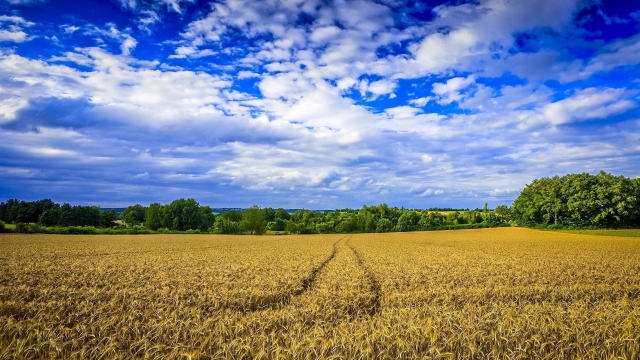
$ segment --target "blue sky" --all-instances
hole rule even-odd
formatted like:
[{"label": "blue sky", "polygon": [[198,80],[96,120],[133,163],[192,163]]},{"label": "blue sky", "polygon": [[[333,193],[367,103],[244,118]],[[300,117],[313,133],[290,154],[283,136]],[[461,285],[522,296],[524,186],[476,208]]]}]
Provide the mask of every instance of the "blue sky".
[{"label": "blue sky", "polygon": [[210,206],[264,206],[327,209],[383,203],[414,208],[438,206],[471,207],[511,203],[525,185],[538,177],[601,170],[636,178],[640,173],[640,3],[633,1],[523,0],[437,1],[342,1],[284,0],[199,2],[187,0],[106,0],[102,1],[0,0],[0,199],[14,198],[118,206],[191,197]]}]

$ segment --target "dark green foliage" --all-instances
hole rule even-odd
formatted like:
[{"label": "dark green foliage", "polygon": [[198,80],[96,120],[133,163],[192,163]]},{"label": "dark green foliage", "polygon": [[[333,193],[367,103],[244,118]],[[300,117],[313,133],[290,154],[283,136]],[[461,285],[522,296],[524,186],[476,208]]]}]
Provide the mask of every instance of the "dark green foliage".
[{"label": "dark green foliage", "polygon": [[265,208],[264,207],[265,219],[267,222],[271,222],[275,220],[275,211],[273,208],[269,207]]},{"label": "dark green foliage", "polygon": [[586,227],[603,228],[636,227],[640,226],[640,194],[638,190],[638,179],[633,180],[622,176],[613,176],[603,171],[596,175],[591,175],[587,173],[577,174],[571,174],[561,177],[536,179],[523,190],[518,198],[514,201],[511,211],[511,216],[519,225],[528,226],[559,227],[586,228]]},{"label": "dark green foliage", "polygon": [[219,215],[220,218],[225,219],[230,221],[239,222],[242,220],[242,213],[238,211],[234,210],[229,210]]},{"label": "dark green foliage", "polygon": [[240,222],[232,221],[225,217],[219,216],[215,221],[214,229],[215,233],[222,234],[240,234],[244,232]]},{"label": "dark green foliage", "polygon": [[393,222],[390,220],[386,218],[381,218],[377,223],[376,228],[376,232],[389,232],[393,230],[394,226]]},{"label": "dark green foliage", "polygon": [[100,213],[100,225],[103,227],[108,228],[112,227],[116,224],[115,221],[117,219],[118,215],[116,211],[114,210],[107,210]]},{"label": "dark green foliage", "polygon": [[59,212],[58,225],[64,227],[73,226],[75,221],[74,220],[74,215],[72,206],[68,203],[64,203],[61,207]]},{"label": "dark green foliage", "polygon": [[[19,225],[17,231],[32,232],[75,234],[101,233],[105,234],[172,233],[202,233],[213,232],[223,234],[263,234],[267,229],[273,231],[286,231],[292,234],[379,232],[433,230],[449,228],[471,228],[503,225],[509,218],[509,210],[506,206],[498,207],[495,213],[489,210],[487,205],[484,210],[466,210],[449,212],[448,216],[436,211],[400,209],[383,204],[376,206],[363,206],[360,210],[346,209],[331,211],[319,211],[299,210],[290,215],[283,207],[276,210],[270,208],[262,209],[257,206],[241,211],[232,210],[226,211],[216,218],[209,206],[201,206],[193,199],[178,199],[167,205],[155,203],[146,208],[141,205],[128,206],[122,213],[126,226],[115,223],[118,213],[114,210],[101,211],[98,206],[72,206],[66,203],[61,206],[48,200],[30,203],[11,199],[6,203],[0,203],[0,216],[12,219],[32,219],[33,214],[39,214],[37,224],[13,221]],[[639,182],[634,182],[632,187],[636,192],[640,191]]]},{"label": "dark green foliage", "polygon": [[256,205],[255,205],[247,209],[242,212],[242,227],[251,234],[263,234],[266,230],[266,223],[265,212]]},{"label": "dark green foliage", "polygon": [[194,230],[198,230],[202,232],[207,232],[213,226],[215,221],[215,217],[213,212],[211,208],[208,206],[201,206],[199,209],[200,214],[200,218],[201,218],[199,227]]},{"label": "dark green foliage", "polygon": [[9,223],[34,223],[38,222],[40,217],[42,214],[56,205],[52,200],[46,199],[30,202],[20,201],[16,199],[11,199],[4,203],[0,203],[0,220]]},{"label": "dark green foliage", "polygon": [[283,208],[278,208],[275,213],[274,215],[274,219],[290,220],[290,214]]},{"label": "dark green foliage", "polygon": [[145,226],[149,229],[155,231],[162,227],[163,227],[164,220],[163,207],[158,203],[153,203],[146,209],[145,220]]},{"label": "dark green foliage", "polygon": [[56,203],[55,206],[45,211],[39,218],[38,223],[43,226],[57,226],[59,221],[60,215],[60,206]]},{"label": "dark green foliage", "polygon": [[267,224],[267,228],[268,230],[277,231],[284,231],[286,227],[287,223],[287,221],[280,218],[275,218],[274,221],[268,222]]},{"label": "dark green foliage", "polygon": [[204,231],[208,231],[211,226],[214,222],[214,216],[210,208],[205,206],[203,211],[198,203],[192,198],[187,199],[179,199],[172,202],[171,204],[163,206],[160,211],[163,215],[163,224],[165,228],[174,231],[179,231],[194,230],[198,229]]},{"label": "dark green foliage", "polygon": [[495,214],[500,220],[505,221],[509,220],[511,216],[510,209],[505,205],[500,205],[495,208]]},{"label": "dark green foliage", "polygon": [[130,226],[133,226],[145,223],[146,208],[139,204],[135,204],[137,205],[127,207],[122,214],[122,218],[125,223]]}]

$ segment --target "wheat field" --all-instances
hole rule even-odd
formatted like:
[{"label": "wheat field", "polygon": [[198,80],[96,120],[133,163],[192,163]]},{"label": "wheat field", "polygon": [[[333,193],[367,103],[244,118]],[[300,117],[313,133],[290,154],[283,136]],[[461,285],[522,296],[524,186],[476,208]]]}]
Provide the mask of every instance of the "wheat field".
[{"label": "wheat field", "polygon": [[421,359],[533,359],[638,359],[640,355],[640,238],[578,235],[516,228],[485,229],[411,233],[288,236],[142,235],[81,236],[4,234],[0,236],[0,359],[31,358],[109,359],[113,358],[220,359],[384,359],[388,358]]}]

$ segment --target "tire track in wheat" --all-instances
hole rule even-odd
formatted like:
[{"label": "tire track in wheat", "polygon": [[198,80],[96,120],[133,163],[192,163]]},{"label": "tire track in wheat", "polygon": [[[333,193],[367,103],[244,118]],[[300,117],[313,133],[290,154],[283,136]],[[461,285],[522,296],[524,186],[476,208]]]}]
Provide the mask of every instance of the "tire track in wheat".
[{"label": "tire track in wheat", "polygon": [[335,257],[337,253],[337,244],[347,236],[345,236],[336,241],[333,245],[333,249],[331,254],[317,267],[313,269],[308,276],[302,279],[300,288],[292,293],[293,296],[298,296],[310,290],[313,286],[316,280],[318,275]]},{"label": "tire track in wheat", "polygon": [[269,310],[287,305],[291,302],[292,298],[299,296],[309,291],[313,288],[319,274],[335,257],[337,253],[337,244],[348,236],[343,236],[331,245],[333,248],[331,254],[320,264],[311,270],[309,274],[300,281],[300,286],[295,289],[295,290],[287,292],[267,295],[249,302],[234,303],[222,307],[250,312],[254,311]]},{"label": "tire track in wheat", "polygon": [[369,284],[369,289],[373,295],[373,299],[372,304],[370,308],[367,312],[368,316],[373,316],[380,312],[381,306],[381,299],[382,295],[381,286],[379,282],[374,275],[370,268],[366,265],[362,256],[349,242],[351,238],[346,241],[346,245],[353,253],[359,266],[363,269],[366,278]]}]

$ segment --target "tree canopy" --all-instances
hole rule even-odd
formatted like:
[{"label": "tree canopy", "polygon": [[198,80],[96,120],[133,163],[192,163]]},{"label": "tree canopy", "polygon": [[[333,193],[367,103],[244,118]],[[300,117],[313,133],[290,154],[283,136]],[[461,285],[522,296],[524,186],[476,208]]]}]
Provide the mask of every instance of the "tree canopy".
[{"label": "tree canopy", "polygon": [[632,179],[622,176],[614,176],[603,171],[596,175],[585,173],[537,179],[525,187],[511,207],[511,213],[514,219],[519,225],[528,226],[586,227],[607,228],[632,227],[640,226],[640,179]]}]

